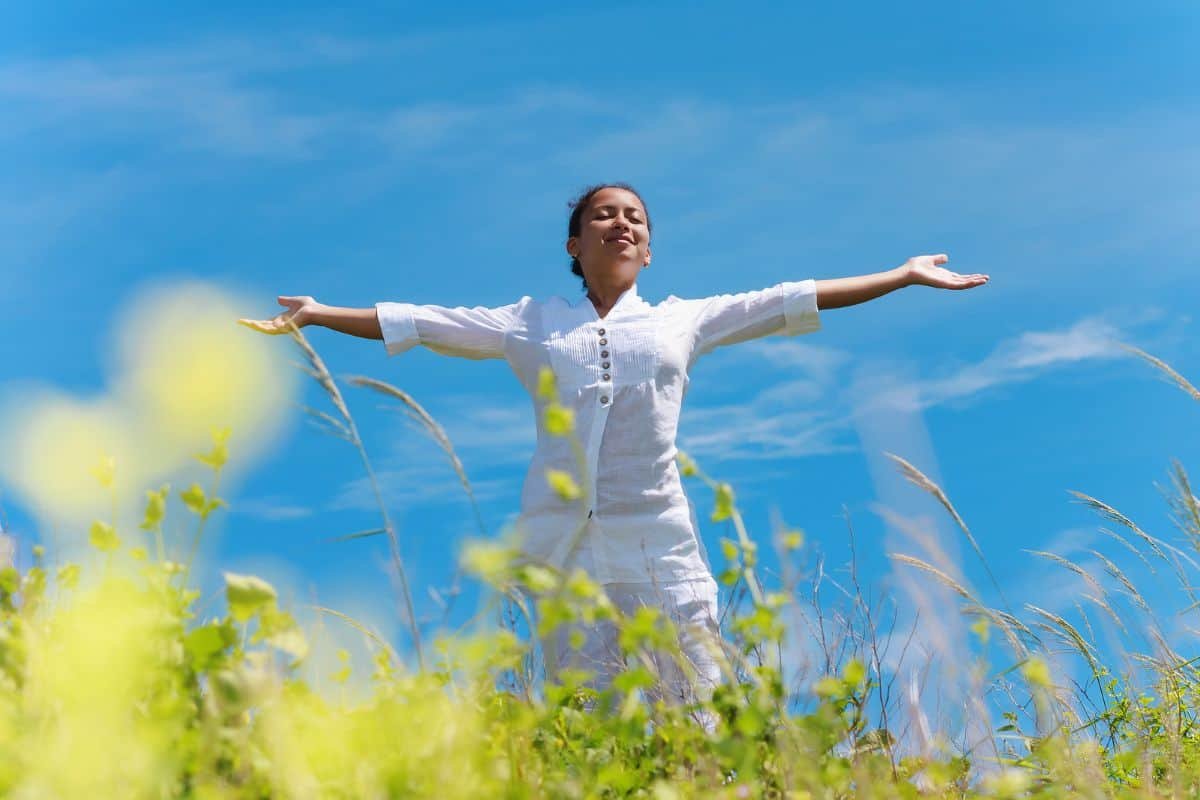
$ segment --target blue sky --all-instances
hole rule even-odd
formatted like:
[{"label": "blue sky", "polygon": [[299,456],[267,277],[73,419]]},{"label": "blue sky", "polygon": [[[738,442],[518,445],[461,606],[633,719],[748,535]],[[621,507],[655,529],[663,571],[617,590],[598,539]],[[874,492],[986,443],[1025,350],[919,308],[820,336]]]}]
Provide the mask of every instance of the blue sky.
[{"label": "blue sky", "polygon": [[[562,253],[567,198],[590,181],[631,180],[644,194],[655,222],[653,266],[638,284],[643,297],[696,296],[887,269],[918,253],[949,252],[953,269],[991,273],[990,285],[965,294],[913,288],[856,308],[824,312],[819,334],[729,347],[698,364],[679,439],[709,473],[734,485],[752,530],[765,539],[776,517],[807,531],[809,568],[822,553],[831,572],[849,557],[843,507],[852,515],[864,579],[896,584],[886,551],[924,553],[905,531],[916,523],[978,587],[987,580],[950,522],[881,455],[895,451],[940,481],[972,528],[1007,595],[1047,608],[1071,608],[1073,584],[1021,548],[1076,553],[1113,544],[1066,490],[1098,495],[1164,538],[1176,540],[1160,492],[1172,458],[1197,463],[1196,403],[1111,343],[1132,342],[1200,378],[1195,308],[1200,122],[1193,99],[1199,14],[1190,3],[1069,3],[798,8],[781,4],[607,4],[580,12],[533,4],[319,6],[98,4],[9,6],[0,39],[0,285],[6,370],[0,385],[34,381],[83,397],[103,392],[110,375],[110,338],[120,307],[145,283],[201,279],[259,299],[244,315],[273,315],[275,294],[311,294],[327,304],[365,306],[384,299],[475,306],[579,292]],[[232,507],[210,536],[210,558],[225,569],[260,572],[296,592],[360,614],[399,638],[382,540],[329,544],[324,539],[377,525],[356,453],[287,410],[285,433],[225,489]],[[309,337],[336,374],[367,374],[402,386],[443,423],[463,458],[493,536],[514,511],[534,435],[526,399],[503,363],[457,361],[422,351],[388,359],[381,344],[312,330]],[[421,614],[438,616],[432,588],[446,588],[474,518],[438,448],[372,395],[347,389],[400,530]],[[9,529],[27,550],[40,525],[20,496],[0,486]],[[718,571],[721,524],[703,531]],[[474,608],[473,588],[450,617],[461,623]],[[305,385],[303,402],[320,405],[320,389]],[[695,484],[691,496],[706,509],[710,494]],[[1163,608],[1179,610],[1183,596],[1166,595]]]}]

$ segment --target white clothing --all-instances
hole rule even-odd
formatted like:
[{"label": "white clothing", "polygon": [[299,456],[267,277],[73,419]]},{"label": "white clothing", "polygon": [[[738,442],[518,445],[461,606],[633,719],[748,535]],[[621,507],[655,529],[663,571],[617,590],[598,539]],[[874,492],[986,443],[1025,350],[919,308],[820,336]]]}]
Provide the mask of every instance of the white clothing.
[{"label": "white clothing", "polygon": [[[439,353],[476,359],[505,358],[533,400],[537,430],[536,450],[524,482],[518,526],[526,555],[561,568],[575,564],[579,551],[569,552],[577,537],[594,562],[593,578],[601,584],[686,581],[712,576],[694,508],[684,491],[676,461],[676,432],[692,363],[714,348],[772,334],[796,335],[819,329],[815,280],[782,283],[762,290],[690,300],[672,296],[653,306],[638,295],[636,285],[625,291],[602,320],[585,294],[573,304],[558,296],[541,302],[527,296],[509,306],[471,308],[384,302],[376,305],[387,353],[394,356],[420,344]],[[574,412],[575,433],[587,459],[582,476],[569,438],[547,433],[543,417],[544,402],[537,394],[540,367],[551,366],[557,380],[560,402]],[[548,468],[572,473],[583,492],[582,501],[566,502],[547,484]]]},{"label": "white clothing", "polygon": [[[713,690],[721,681],[720,661],[715,653],[721,648],[718,614],[718,585],[712,577],[662,584],[636,583],[612,583],[603,587],[609,598],[624,615],[632,617],[641,605],[662,609],[678,630],[682,665],[669,653],[655,651],[648,654],[659,682],[644,690],[645,699],[652,704],[659,699],[670,705],[685,705],[710,698]],[[615,677],[629,668],[618,640],[620,631],[612,621],[600,620],[594,626],[581,623],[560,625],[541,641],[548,680],[556,680],[562,668],[585,669],[593,674],[584,684],[600,692],[611,688]],[[714,732],[717,720],[710,712],[702,711],[699,720],[708,731]],[[579,649],[570,647],[570,637],[575,630],[586,638]]]}]

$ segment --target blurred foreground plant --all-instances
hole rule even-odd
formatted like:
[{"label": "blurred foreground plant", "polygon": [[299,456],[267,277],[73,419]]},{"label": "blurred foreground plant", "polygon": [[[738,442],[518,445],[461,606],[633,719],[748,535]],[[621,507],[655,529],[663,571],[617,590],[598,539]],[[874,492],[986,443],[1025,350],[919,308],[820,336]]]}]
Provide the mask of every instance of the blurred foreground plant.
[{"label": "blurred foreground plant", "polygon": [[[413,671],[369,629],[333,609],[319,609],[353,625],[376,646],[366,694],[353,700],[342,688],[356,668],[344,651],[328,691],[318,691],[301,676],[314,647],[272,586],[255,576],[224,573],[222,613],[201,618],[187,567],[170,559],[176,547],[161,535],[174,500],[195,519],[192,551],[210,517],[225,505],[217,495],[228,433],[217,432],[210,452],[198,457],[214,471],[213,485],[149,491],[140,534],[100,520],[91,529],[95,560],[49,568],[39,546],[28,569],[0,568],[0,795],[16,797],[810,797],[1161,797],[1195,795],[1200,787],[1200,675],[1193,660],[1173,652],[1129,575],[1109,559],[1107,583],[1060,556],[1053,563],[1084,578],[1093,606],[1113,608],[1118,590],[1143,614],[1156,649],[1141,656],[1142,676],[1104,666],[1088,629],[1046,609],[1030,607],[1027,622],[1005,608],[990,608],[962,578],[912,555],[892,555],[959,598],[980,646],[959,642],[962,660],[977,667],[979,692],[1010,699],[986,749],[950,745],[943,730],[926,730],[917,704],[904,716],[887,688],[890,657],[876,629],[876,610],[851,575],[848,608],[820,612],[815,589],[812,621],[823,659],[797,690],[787,684],[783,651],[806,632],[795,623],[796,585],[773,591],[759,578],[760,554],[737,509],[732,487],[706,477],[692,459],[680,453],[681,472],[705,480],[714,490],[713,519],[730,523],[736,537],[723,540],[721,581],[736,599],[743,588],[751,606],[727,619],[727,681],[699,708],[641,702],[655,678],[648,652],[673,650],[676,631],[654,610],[624,618],[587,573],[523,560],[510,540],[475,541],[463,550],[462,567],[501,595],[522,601],[531,640],[510,629],[444,633],[433,640],[430,666]],[[587,674],[566,672],[558,681],[507,691],[501,678],[531,656],[533,635],[570,622],[618,624],[627,668],[604,694],[585,689]],[[1168,567],[1191,596],[1190,557],[1101,502],[1080,496],[1144,545],[1133,552]],[[1185,472],[1176,466],[1173,506],[1190,542],[1200,541],[1200,526]],[[968,530],[942,490],[909,463],[898,460],[904,474],[944,504],[966,534]],[[784,528],[776,537],[782,563],[802,553],[802,533]],[[1089,678],[1076,684],[1062,670],[1062,647],[1082,660]],[[710,712],[718,723],[710,734],[696,723],[696,711]],[[96,477],[107,482],[118,465],[105,462]],[[559,435],[570,434],[571,419],[554,419]],[[1003,658],[1001,669],[989,668],[986,657]]]}]

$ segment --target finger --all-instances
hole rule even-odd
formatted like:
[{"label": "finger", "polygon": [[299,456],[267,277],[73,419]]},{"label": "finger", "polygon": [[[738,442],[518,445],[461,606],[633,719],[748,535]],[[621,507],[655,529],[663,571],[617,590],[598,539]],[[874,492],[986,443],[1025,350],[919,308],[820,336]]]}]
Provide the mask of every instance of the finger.
[{"label": "finger", "polygon": [[948,256],[945,254],[937,254],[933,256],[933,263],[936,265],[940,265],[948,262]]},{"label": "finger", "polygon": [[239,319],[238,322],[258,332],[269,334],[276,334],[280,332],[274,321],[266,321],[243,319]]}]

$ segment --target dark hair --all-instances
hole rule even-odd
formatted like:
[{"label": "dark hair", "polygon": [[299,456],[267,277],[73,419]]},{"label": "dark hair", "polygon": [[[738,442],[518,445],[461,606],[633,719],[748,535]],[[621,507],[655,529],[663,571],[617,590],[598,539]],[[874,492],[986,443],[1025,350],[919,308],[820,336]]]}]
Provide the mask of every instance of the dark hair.
[{"label": "dark hair", "polygon": [[[648,230],[652,231],[652,223],[644,200],[634,187],[624,182],[615,182],[592,185],[586,188],[575,198],[568,202],[568,207],[572,209],[568,224],[568,237],[579,236],[583,212],[587,209],[593,196],[601,190],[610,188],[628,191],[637,197],[646,212],[646,219]],[[577,258],[572,257],[570,266],[573,274],[579,276],[584,290],[588,288],[581,265]]]}]

